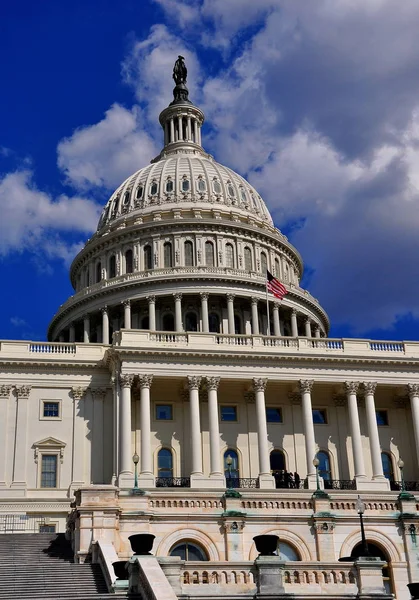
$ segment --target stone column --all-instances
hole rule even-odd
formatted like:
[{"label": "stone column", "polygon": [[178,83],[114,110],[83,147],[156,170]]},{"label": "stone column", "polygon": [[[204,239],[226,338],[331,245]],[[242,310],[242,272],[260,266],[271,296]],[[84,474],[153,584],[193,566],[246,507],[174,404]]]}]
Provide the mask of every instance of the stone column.
[{"label": "stone column", "polygon": [[140,391],[140,413],[141,435],[140,460],[140,476],[139,474],[140,487],[155,487],[155,479],[153,471],[151,444],[151,414],[150,391],[153,375],[144,375],[139,377]]},{"label": "stone column", "polygon": [[178,116],[178,139],[179,141],[183,140],[183,129],[182,120],[182,116]]},{"label": "stone column", "polygon": [[194,133],[195,143],[198,143],[198,125],[196,120],[194,120]]},{"label": "stone column", "polygon": [[132,487],[134,482],[133,479],[132,444],[131,417],[131,387],[135,376],[131,374],[120,374],[120,387],[121,391],[120,402],[120,413],[119,417],[120,423],[120,444],[119,471],[118,485],[123,488]]},{"label": "stone column", "polygon": [[107,391],[106,388],[93,388],[91,391],[93,402],[93,416],[92,439],[92,474],[91,479],[93,484],[105,484],[104,476],[105,446],[104,423],[104,403]]},{"label": "stone column", "polygon": [[297,315],[297,311],[294,309],[292,309],[291,314],[291,333],[292,337],[298,337],[298,332]]},{"label": "stone column", "polygon": [[190,425],[191,447],[191,487],[193,487],[193,479],[203,477],[202,456],[202,445],[201,438],[200,415],[199,388],[201,381],[201,377],[193,376],[188,377],[190,409]]},{"label": "stone column", "polygon": [[187,138],[188,140],[192,140],[192,135],[191,122],[191,118],[189,115],[187,118]]},{"label": "stone column", "polygon": [[357,393],[359,386],[359,382],[345,382],[345,391],[347,396],[349,417],[353,455],[355,475],[355,478],[357,482],[357,489],[359,489],[359,484],[366,479],[363,451],[357,402]]},{"label": "stone column", "polygon": [[234,294],[227,294],[227,299],[228,321],[228,328],[229,334],[235,334],[234,312]]},{"label": "stone column", "polygon": [[259,328],[258,307],[258,298],[252,296],[251,303],[252,325],[252,334],[255,335],[259,335]]},{"label": "stone column", "polygon": [[156,299],[154,295],[150,295],[152,296],[147,297],[149,310],[149,330],[151,331],[155,331],[156,329]]},{"label": "stone column", "polygon": [[303,428],[304,432],[307,474],[309,489],[316,489],[317,485],[316,480],[316,471],[313,463],[316,453],[316,447],[312,408],[311,393],[314,382],[311,380],[300,380],[299,384],[300,388],[302,404]]},{"label": "stone column", "polygon": [[64,341],[64,334],[62,333],[60,333],[58,340],[61,343],[65,342]]},{"label": "stone column", "polygon": [[83,324],[84,328],[83,335],[83,339],[84,343],[89,343],[90,339],[90,318],[88,314],[85,314],[83,318]]},{"label": "stone column", "polygon": [[75,341],[75,327],[73,323],[71,323],[69,327],[69,342],[74,343]]},{"label": "stone column", "polygon": [[315,329],[315,336],[316,338],[320,338],[321,336],[321,331],[319,326],[316,326]]},{"label": "stone column", "polygon": [[175,135],[174,122],[174,118],[170,119],[170,141],[172,144],[175,140]]},{"label": "stone column", "polygon": [[182,294],[180,293],[176,293],[174,294],[175,306],[175,328],[176,332],[180,332],[183,331],[182,318],[182,304],[181,306]]},{"label": "stone column", "polygon": [[305,333],[306,337],[310,338],[312,337],[311,326],[311,322],[309,318],[306,318],[305,323]]},{"label": "stone column", "polygon": [[210,478],[216,480],[220,485],[216,487],[225,487],[225,479],[222,471],[220,457],[220,436],[218,410],[218,399],[217,392],[220,380],[220,377],[207,377],[208,399],[209,434],[210,442]]},{"label": "stone column", "polygon": [[84,485],[84,447],[86,435],[85,434],[85,420],[84,397],[88,388],[77,387],[72,388],[73,406],[73,425],[72,448],[72,470],[70,490],[73,492]]},{"label": "stone column", "polygon": [[253,378],[253,384],[255,395],[258,441],[259,467],[259,484],[260,488],[274,488],[275,486],[274,479],[270,472],[270,465],[268,445],[265,397],[265,391],[267,383],[267,379],[257,378]]},{"label": "stone column", "polygon": [[389,484],[383,473],[383,470],[381,456],[381,450],[376,415],[375,402],[374,395],[377,383],[373,382],[364,382],[366,414],[372,465],[372,477],[376,484],[380,482],[384,485],[383,489],[389,489]]},{"label": "stone column", "polygon": [[8,435],[8,406],[12,385],[6,385],[2,384],[0,387],[0,439],[2,442],[0,445],[0,489],[6,487],[6,468],[7,446],[9,436]]},{"label": "stone column", "polygon": [[208,333],[209,331],[209,325],[208,304],[208,300],[209,294],[207,293],[202,293],[200,294],[201,300],[201,304],[202,324],[202,328],[203,332]]},{"label": "stone column", "polygon": [[124,308],[124,329],[131,329],[131,307],[130,300],[126,300],[123,302]]},{"label": "stone column", "polygon": [[102,343],[105,344],[109,344],[109,318],[107,306],[106,306],[102,308]]},{"label": "stone column", "polygon": [[31,386],[21,386],[15,388],[17,398],[16,413],[16,422],[14,448],[13,465],[12,488],[17,488],[23,490],[27,489],[27,440],[28,418],[29,409],[28,402],[31,389]]},{"label": "stone column", "polygon": [[274,335],[277,336],[281,336],[282,334],[280,325],[279,314],[279,304],[275,302],[273,305],[273,315]]},{"label": "stone column", "polygon": [[414,434],[416,454],[418,464],[419,466],[419,384],[407,384],[408,392],[410,400],[412,417],[413,430]]}]

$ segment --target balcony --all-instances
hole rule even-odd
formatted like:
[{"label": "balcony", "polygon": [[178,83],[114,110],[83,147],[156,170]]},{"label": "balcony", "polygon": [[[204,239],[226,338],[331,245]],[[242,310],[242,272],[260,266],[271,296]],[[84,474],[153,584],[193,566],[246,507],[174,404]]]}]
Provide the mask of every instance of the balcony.
[{"label": "balcony", "polygon": [[190,477],[156,477],[156,488],[190,488]]}]

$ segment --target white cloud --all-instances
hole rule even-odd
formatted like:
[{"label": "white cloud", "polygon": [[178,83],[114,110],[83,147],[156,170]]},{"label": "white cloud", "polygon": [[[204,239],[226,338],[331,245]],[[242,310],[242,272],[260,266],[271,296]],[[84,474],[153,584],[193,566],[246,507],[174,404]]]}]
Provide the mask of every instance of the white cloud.
[{"label": "white cloud", "polygon": [[60,141],[57,148],[58,156],[58,166],[65,174],[68,182],[78,189],[84,190],[95,187],[103,187],[107,189],[114,189],[128,176],[149,162],[152,157],[157,153],[157,148],[152,139],[143,129],[144,125],[141,110],[135,105],[130,111],[118,104],[114,104],[106,111],[104,119],[97,123],[77,129],[71,136]]},{"label": "white cloud", "polygon": [[26,327],[27,325],[26,321],[23,319],[17,316],[10,318],[10,322],[13,326],[18,327]]},{"label": "white cloud", "polygon": [[68,243],[65,238],[66,234],[80,233],[85,234],[94,230],[96,226],[101,207],[92,201],[78,196],[70,197],[62,195],[54,199],[49,195],[37,189],[33,181],[33,173],[28,169],[6,174],[0,181],[0,210],[2,217],[0,224],[0,257],[12,251],[17,252],[28,250],[35,253],[63,259],[68,262],[76,248],[74,242]]}]

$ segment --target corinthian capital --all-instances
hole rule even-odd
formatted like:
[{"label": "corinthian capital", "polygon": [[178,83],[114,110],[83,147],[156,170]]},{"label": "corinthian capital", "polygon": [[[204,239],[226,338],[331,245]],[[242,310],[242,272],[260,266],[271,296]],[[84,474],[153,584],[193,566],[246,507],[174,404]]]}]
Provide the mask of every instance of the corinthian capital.
[{"label": "corinthian capital", "polygon": [[363,385],[364,390],[366,395],[374,395],[376,390],[377,384],[376,382],[364,382]]},{"label": "corinthian capital", "polygon": [[206,379],[207,385],[207,389],[210,390],[217,390],[219,385],[220,379],[220,377],[207,377]]},{"label": "corinthian capital", "polygon": [[106,388],[92,388],[91,391],[92,397],[93,397],[95,401],[102,401],[105,399],[107,391]]},{"label": "corinthian capital", "polygon": [[16,393],[19,399],[20,398],[27,399],[29,396],[31,388],[31,386],[19,386],[21,387],[16,387]]},{"label": "corinthian capital", "polygon": [[72,395],[74,400],[81,400],[84,396],[87,390],[87,388],[79,387],[73,387],[72,390]]},{"label": "corinthian capital", "polygon": [[120,374],[119,379],[121,388],[131,388],[133,382],[134,376],[135,375],[129,374]]},{"label": "corinthian capital", "polygon": [[195,390],[199,389],[202,378],[201,376],[188,376],[188,382],[189,390]]},{"label": "corinthian capital", "polygon": [[255,392],[260,392],[260,391],[264,392],[266,388],[268,379],[264,378],[253,378],[253,387]]},{"label": "corinthian capital", "polygon": [[358,392],[359,386],[360,385],[359,382],[347,381],[344,383],[344,387],[346,394],[355,394]]},{"label": "corinthian capital", "polygon": [[140,388],[150,388],[152,383],[153,377],[153,375],[149,374],[145,375],[143,375],[139,377],[139,384]]},{"label": "corinthian capital", "polygon": [[300,390],[301,394],[306,393],[311,393],[314,383],[314,381],[312,380],[300,380],[299,383]]},{"label": "corinthian capital", "polygon": [[419,396],[419,384],[408,384],[407,386],[410,399]]},{"label": "corinthian capital", "polygon": [[12,387],[12,385],[0,385],[0,397],[3,398],[8,398],[10,394]]}]

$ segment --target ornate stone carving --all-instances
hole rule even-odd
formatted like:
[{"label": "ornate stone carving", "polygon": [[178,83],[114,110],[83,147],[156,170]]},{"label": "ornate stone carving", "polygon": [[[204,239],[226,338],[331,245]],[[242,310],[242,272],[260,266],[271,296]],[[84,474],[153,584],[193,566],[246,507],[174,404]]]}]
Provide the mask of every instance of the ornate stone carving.
[{"label": "ornate stone carving", "polygon": [[220,382],[220,377],[207,377],[206,379],[207,389],[210,390],[217,390]]},{"label": "ornate stone carving", "polygon": [[95,401],[102,401],[106,398],[107,389],[103,387],[101,388],[92,388],[91,391],[92,396]]},{"label": "ornate stone carving", "polygon": [[7,384],[5,385],[0,385],[0,398],[8,398],[10,394],[11,390],[13,386],[11,385],[7,385]]},{"label": "ornate stone carving", "polygon": [[347,404],[347,400],[346,396],[341,394],[338,394],[333,396],[334,403],[336,407],[345,407]]},{"label": "ornate stone carving", "polygon": [[206,301],[208,301],[209,297],[209,294],[205,292],[201,292],[200,294],[201,300]]},{"label": "ornate stone carving", "polygon": [[102,315],[108,314],[108,308],[106,304],[105,306],[101,308],[101,311]]},{"label": "ornate stone carving", "polygon": [[253,387],[255,392],[265,392],[268,380],[265,378],[253,378]]},{"label": "ornate stone carving", "polygon": [[182,297],[182,293],[181,293],[178,292],[173,294],[175,301],[181,301]]},{"label": "ornate stone carving", "polygon": [[149,295],[151,296],[147,296],[146,298],[149,304],[155,304],[156,300],[156,299],[155,295]]},{"label": "ornate stone carving", "polygon": [[189,390],[199,390],[202,378],[201,376],[188,376],[188,382]]},{"label": "ornate stone carving", "polygon": [[376,390],[377,384],[376,382],[364,382],[363,385],[364,390],[366,395],[374,395]]},{"label": "ornate stone carving", "polygon": [[230,293],[228,294],[227,295],[227,301],[229,302],[233,302],[235,297],[235,295]]},{"label": "ornate stone carving", "polygon": [[333,522],[327,521],[318,521],[316,520],[313,525],[313,526],[317,533],[321,534],[325,534],[330,533],[335,529],[335,525]]},{"label": "ornate stone carving", "polygon": [[290,392],[288,393],[288,397],[290,400],[292,405],[297,406],[301,406],[302,402],[301,395],[301,393],[294,392]]},{"label": "ornate stone carving", "polygon": [[311,393],[314,383],[314,381],[312,380],[300,380],[299,383],[300,390],[301,394],[306,393]]},{"label": "ornate stone carving", "polygon": [[131,303],[129,299],[125,300],[123,302],[124,307],[130,307]]},{"label": "ornate stone carving", "polygon": [[28,399],[29,397],[30,391],[32,386],[21,386],[15,388],[18,398]]},{"label": "ornate stone carving", "polygon": [[225,521],[222,525],[224,534],[225,533],[238,533],[242,532],[245,526],[245,521],[243,520],[239,520],[235,521]]},{"label": "ornate stone carving", "polygon": [[416,396],[419,396],[419,384],[409,384],[407,385],[409,397],[411,399]]},{"label": "ornate stone carving", "polygon": [[252,305],[257,305],[259,301],[259,298],[255,297],[252,297],[251,300]]},{"label": "ornate stone carving", "polygon": [[72,390],[72,395],[74,400],[80,400],[84,397],[87,390],[87,388],[79,387],[73,387]]},{"label": "ornate stone carving", "polygon": [[131,388],[134,379],[134,375],[130,374],[120,374],[119,376],[120,386],[123,388]]},{"label": "ornate stone carving", "polygon": [[347,381],[344,384],[344,388],[347,395],[354,394],[356,394],[358,392],[359,386],[360,385],[359,382]]},{"label": "ornate stone carving", "polygon": [[152,383],[153,377],[154,376],[150,374],[146,374],[146,375],[139,376],[138,380],[139,382],[139,387],[142,388],[150,388]]},{"label": "ornate stone carving", "polygon": [[255,392],[252,390],[248,390],[244,392],[244,398],[247,403],[251,404],[255,403]]}]

